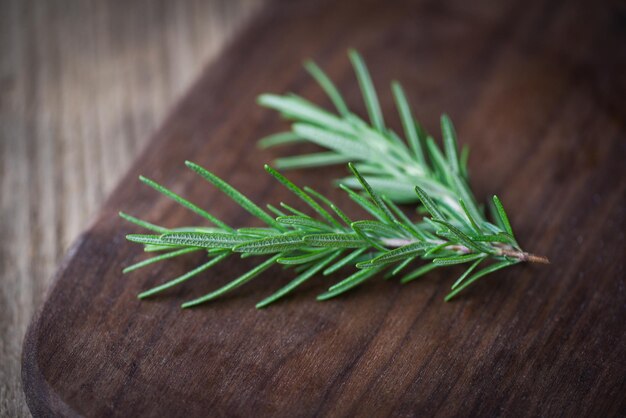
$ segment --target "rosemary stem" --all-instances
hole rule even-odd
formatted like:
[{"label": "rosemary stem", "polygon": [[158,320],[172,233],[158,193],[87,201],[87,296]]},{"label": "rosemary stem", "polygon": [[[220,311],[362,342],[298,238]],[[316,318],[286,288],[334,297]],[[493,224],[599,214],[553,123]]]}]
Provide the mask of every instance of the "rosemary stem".
[{"label": "rosemary stem", "polygon": [[[550,264],[549,258],[515,249],[512,247],[508,246],[506,247],[496,247],[497,255],[514,258],[522,262],[527,262],[545,264]],[[385,247],[397,248],[412,244],[420,241],[416,239],[404,238],[386,238],[381,241]],[[476,252],[471,249],[461,244],[457,244],[453,245],[450,245],[444,248],[449,250],[454,251],[460,254],[470,254]],[[440,240],[429,240],[428,242],[437,245],[442,244],[446,241]]]},{"label": "rosemary stem", "polygon": [[521,251],[515,250],[501,249],[500,252],[503,255],[516,258],[523,262],[527,262],[545,264],[551,264],[547,257]]}]

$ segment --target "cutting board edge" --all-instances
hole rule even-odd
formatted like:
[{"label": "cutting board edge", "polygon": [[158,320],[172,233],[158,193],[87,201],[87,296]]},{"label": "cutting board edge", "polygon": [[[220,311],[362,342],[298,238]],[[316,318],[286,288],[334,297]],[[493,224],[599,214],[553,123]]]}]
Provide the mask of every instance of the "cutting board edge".
[{"label": "cutting board edge", "polygon": [[40,370],[37,359],[38,347],[38,337],[40,333],[40,321],[49,301],[49,296],[53,291],[72,259],[84,243],[89,231],[95,223],[91,223],[89,227],[76,238],[63,258],[53,277],[45,296],[43,304],[39,307],[30,322],[26,331],[22,345],[21,366],[21,379],[27,405],[31,413],[35,417],[57,416],[72,417],[77,417],[81,416],[62,400],[48,384]]}]

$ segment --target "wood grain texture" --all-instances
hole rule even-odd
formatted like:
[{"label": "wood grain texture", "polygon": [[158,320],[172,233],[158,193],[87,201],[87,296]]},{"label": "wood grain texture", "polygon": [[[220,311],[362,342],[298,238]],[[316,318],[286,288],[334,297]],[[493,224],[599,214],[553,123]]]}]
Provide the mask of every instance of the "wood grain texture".
[{"label": "wood grain texture", "polygon": [[0,234],[2,238],[0,245],[0,416],[20,417],[29,415],[20,384],[20,356],[23,337],[32,315],[42,304],[45,290],[50,283],[54,270],[71,242],[86,228],[104,199],[111,191],[174,102],[200,73],[205,62],[216,54],[233,33],[257,7],[260,2],[243,0],[201,1],[18,1],[0,1]]},{"label": "wood grain texture", "polygon": [[[23,375],[28,403],[34,415],[144,416],[432,416],[621,416],[626,412],[626,338],[622,329],[626,314],[624,266],[626,121],[623,70],[626,66],[624,11],[614,3],[510,1],[497,2],[393,2],[295,2],[268,6],[204,74],[170,116],[101,209],[99,216],[68,253],[40,313],[28,330],[23,353]],[[461,141],[471,145],[472,185],[481,198],[496,192],[510,209],[514,228],[525,248],[551,257],[551,266],[521,266],[502,271],[480,283],[453,304],[441,301],[459,270],[446,268],[408,286],[376,279],[345,297],[320,304],[313,297],[329,285],[325,279],[314,280],[292,297],[266,310],[256,311],[253,304],[292,277],[277,268],[216,302],[193,310],[179,311],[180,302],[208,292],[251,266],[252,260],[232,261],[149,302],[138,302],[136,294],[201,262],[194,256],[123,277],[120,268],[142,258],[141,249],[124,241],[124,234],[135,230],[117,219],[118,209],[173,227],[201,221],[139,183],[136,176],[143,173],[208,208],[233,225],[248,225],[252,220],[182,166],[186,158],[201,163],[261,203],[289,200],[289,195],[263,173],[262,164],[278,153],[252,151],[257,138],[285,127],[276,115],[254,105],[258,93],[293,91],[327,104],[321,92],[300,68],[301,59],[312,56],[335,79],[351,104],[360,110],[358,91],[344,51],[354,45],[364,54],[379,89],[395,77],[403,82],[417,113],[430,131],[436,132],[438,115],[446,110],[456,123]],[[296,183],[313,185],[349,207],[344,196],[329,186],[329,181],[346,170],[340,167],[322,172],[302,170],[289,175]],[[386,115],[395,113],[390,93],[381,94]]]}]

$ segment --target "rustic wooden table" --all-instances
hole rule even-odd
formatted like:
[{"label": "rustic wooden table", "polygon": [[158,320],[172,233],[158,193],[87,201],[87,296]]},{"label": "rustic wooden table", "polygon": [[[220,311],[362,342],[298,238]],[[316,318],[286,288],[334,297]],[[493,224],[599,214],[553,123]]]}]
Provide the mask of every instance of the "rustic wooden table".
[{"label": "rustic wooden table", "polygon": [[[45,307],[30,325],[22,362],[29,404],[36,416],[65,415],[131,416],[218,415],[371,415],[510,416],[625,416],[626,364],[624,245],[626,213],[625,136],[626,8],[618,1],[599,2],[505,1],[434,1],[334,0],[277,2],[253,24],[243,25],[262,1],[170,2],[0,1],[0,416],[28,416],[20,384],[20,355],[25,327],[38,307]],[[321,282],[273,308],[257,313],[252,303],[289,277],[281,273],[251,284],[228,300],[181,313],[178,306],[185,296],[206,293],[216,283],[198,280],[150,303],[136,301],[136,293],[186,267],[174,262],[124,279],[118,269],[141,256],[139,249],[122,240],[119,208],[171,226],[193,221],[187,213],[133,183],[140,172],[179,189],[237,226],[250,221],[213,201],[217,193],[196,182],[178,161],[194,158],[261,202],[286,197],[266,179],[255,181],[270,153],[241,153],[261,135],[285,127],[273,113],[260,110],[253,100],[259,92],[295,90],[320,101],[321,94],[300,70],[299,59],[313,56],[339,84],[351,104],[359,99],[344,54],[349,45],[360,49],[368,59],[377,82],[401,79],[430,131],[442,109],[452,114],[462,140],[472,146],[472,184],[479,196],[497,192],[511,208],[520,239],[553,260],[551,266],[519,267],[482,283],[454,304],[440,302],[451,275],[437,272],[410,287],[379,280],[340,300],[321,304],[313,300]],[[200,69],[242,25],[242,35],[203,76]],[[75,236],[85,231],[58,271],[58,280],[43,303],[53,270]],[[327,185],[329,172],[314,178],[301,171],[289,175],[299,184]],[[198,81],[163,125],[164,116],[196,77]],[[100,203],[126,172],[125,179],[104,205]],[[234,158],[241,159],[244,170],[232,172]],[[237,265],[230,263],[221,270],[231,277]],[[136,158],[149,137],[153,148]],[[389,96],[383,96],[383,108],[393,109]],[[239,113],[254,123],[240,123]]]},{"label": "rustic wooden table", "polygon": [[0,416],[29,416],[20,384],[20,355],[24,332],[35,310],[41,305],[54,269],[70,244],[87,225],[103,199],[111,190],[170,108],[204,66],[258,7],[260,0],[166,1],[84,1],[72,0],[53,2],[9,0],[0,2],[0,237],[0,398]]},{"label": "rustic wooden table", "polygon": [[[22,369],[27,401],[35,416],[205,416],[319,416],[625,416],[626,362],[624,249],[626,212],[624,69],[626,65],[626,10],[616,2],[528,0],[478,1],[380,0],[270,2],[202,76],[154,134],[148,150],[139,156],[60,266],[43,308],[28,329],[23,348]],[[125,278],[119,268],[144,257],[140,248],[123,240],[123,233],[139,231],[118,219],[119,209],[169,227],[197,223],[195,216],[138,184],[136,175],[146,174],[235,226],[247,225],[251,219],[227,206],[219,192],[200,181],[180,163],[188,159],[207,167],[258,202],[292,201],[285,190],[261,174],[261,166],[278,152],[250,152],[258,137],[285,128],[284,121],[254,103],[260,93],[293,91],[321,103],[322,93],[299,67],[302,59],[313,57],[337,83],[351,107],[360,100],[344,53],[349,46],[359,49],[367,59],[377,87],[394,78],[401,80],[427,130],[436,132],[437,118],[444,109],[454,119],[459,137],[473,149],[469,162],[474,190],[481,199],[496,192],[511,209],[513,225],[522,244],[551,258],[552,265],[514,267],[481,282],[452,304],[440,301],[460,270],[440,270],[407,287],[392,281],[373,280],[343,298],[318,304],[313,297],[326,286],[321,277],[272,308],[256,312],[254,302],[294,276],[277,268],[219,301],[183,312],[178,305],[191,296],[201,296],[242,272],[250,261],[228,260],[200,279],[192,280],[150,301],[137,301],[136,294],[199,263],[202,256],[152,266]],[[88,162],[71,175],[61,163],[37,166],[39,179],[26,189],[29,212],[12,215],[15,230],[3,243],[25,238],[46,244],[50,238],[32,227],[33,222],[54,224],[55,213],[77,219],[80,206],[53,199],[56,182],[87,201],[96,200],[84,187],[101,172],[119,172],[124,146],[105,152],[111,132],[100,132],[102,110],[93,112],[86,93],[79,113],[83,135],[99,138],[96,147],[77,147],[95,161],[77,158],[74,144],[65,144],[63,158]],[[43,134],[42,142],[26,148],[25,159],[55,161],[58,152],[44,134],[59,135],[46,117],[54,111],[38,112],[42,125],[24,123],[25,135]],[[295,183],[320,188],[348,210],[347,197],[328,187],[331,175],[345,172],[340,167],[313,174],[301,169],[288,174]],[[68,85],[42,100],[27,89],[41,85],[26,79],[25,97],[35,103],[64,104],[72,90]],[[105,91],[133,90],[113,76],[101,83]],[[170,74],[172,61],[181,64],[175,55],[148,63]],[[99,84],[69,72],[70,80],[79,79],[77,92]],[[390,95],[382,93],[380,102],[386,114],[394,111]],[[42,267],[24,257],[24,272]],[[151,82],[144,67],[137,72],[140,83]],[[120,114],[142,108],[135,99]],[[115,100],[106,102],[105,108],[124,108]],[[80,43],[78,34],[60,43]],[[35,59],[24,68],[40,68]],[[44,213],[39,202],[52,202]],[[53,109],[68,118],[61,105]]]}]

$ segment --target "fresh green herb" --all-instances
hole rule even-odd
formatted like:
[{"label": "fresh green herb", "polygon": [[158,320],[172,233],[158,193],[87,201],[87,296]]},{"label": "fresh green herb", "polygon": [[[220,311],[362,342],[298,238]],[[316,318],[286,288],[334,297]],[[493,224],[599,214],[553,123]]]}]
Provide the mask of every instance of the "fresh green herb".
[{"label": "fresh green herb", "polygon": [[[257,308],[263,308],[286,296],[300,285],[319,274],[328,275],[351,265],[353,272],[318,296],[318,300],[334,298],[387,270],[386,278],[394,277],[414,261],[425,260],[423,264],[399,279],[404,284],[436,268],[457,264],[471,263],[463,275],[457,279],[445,300],[449,300],[477,280],[497,270],[522,262],[548,263],[546,258],[524,252],[517,243],[507,214],[500,200],[493,196],[494,223],[488,221],[468,185],[467,147],[459,153],[455,129],[447,114],[441,117],[443,151],[414,118],[399,82],[391,83],[406,141],[386,126],[374,86],[363,60],[356,51],[350,51],[349,56],[357,77],[369,118],[369,124],[350,111],[334,84],[316,64],[307,61],[305,67],[328,95],[339,114],[334,114],[298,96],[290,95],[281,96],[266,94],[259,97],[259,104],[279,112],[293,123],[291,131],[272,135],[259,141],[262,148],[307,141],[328,149],[319,153],[281,158],[275,164],[280,169],[315,167],[348,162],[352,176],[338,181],[341,187],[355,203],[371,215],[371,219],[352,220],[325,196],[309,188],[300,188],[272,167],[265,165],[266,171],[309,207],[311,215],[280,202],[280,209],[268,204],[269,213],[213,173],[192,162],[186,162],[187,166],[265,224],[261,227],[235,228],[154,181],[141,177],[143,182],[210,222],[214,226],[168,229],[120,212],[122,218],[154,233],[149,235],[131,234],[126,239],[145,245],[145,251],[157,251],[159,255],[126,267],[125,273],[159,261],[198,251],[207,252],[208,261],[181,276],[141,293],[140,298],[148,297],[190,279],[231,256],[249,257],[254,256],[268,257],[243,275],[211,293],[183,304],[185,308],[209,301],[242,285],[276,264],[293,269],[299,273],[293,280],[257,304]],[[396,203],[415,203],[424,217],[412,221]],[[478,271],[473,272],[481,263],[490,263]]]}]

